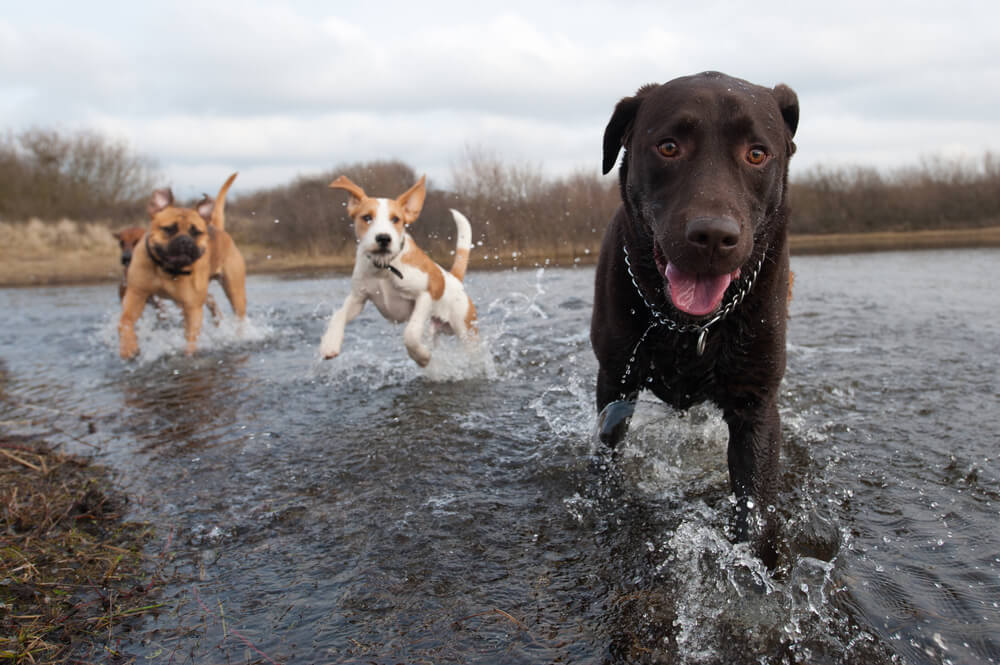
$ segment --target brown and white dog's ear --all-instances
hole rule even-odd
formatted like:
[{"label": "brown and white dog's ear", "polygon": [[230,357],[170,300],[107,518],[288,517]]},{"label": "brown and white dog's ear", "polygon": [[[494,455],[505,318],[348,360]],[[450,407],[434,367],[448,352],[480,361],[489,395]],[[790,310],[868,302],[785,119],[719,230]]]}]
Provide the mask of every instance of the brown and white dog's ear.
[{"label": "brown and white dog's ear", "polygon": [[367,197],[362,188],[342,174],[328,185],[329,188],[342,189],[348,192],[351,197],[348,202],[347,207],[348,214],[353,217],[358,207]]},{"label": "brown and white dog's ear", "polygon": [[211,218],[215,205],[215,200],[206,193],[205,192],[202,199],[195,207],[198,213],[207,223],[211,222]]},{"label": "brown and white dog's ear", "polygon": [[602,169],[604,174],[609,173],[615,165],[621,148],[626,147],[631,138],[631,129],[638,111],[646,94],[659,84],[647,84],[639,89],[635,96],[622,98],[618,103],[606,127],[603,140],[603,160]]},{"label": "brown and white dog's ear", "polygon": [[789,148],[789,155],[794,154],[796,147],[792,139],[796,132],[799,119],[799,105],[797,95],[791,88],[784,84],[779,84],[774,88],[773,93],[777,102],[784,121],[789,131],[789,136],[788,140]]},{"label": "brown and white dog's ear", "polygon": [[150,200],[147,205],[147,210],[151,216],[172,205],[174,201],[174,197],[170,188],[156,189],[152,195]]},{"label": "brown and white dog's ear", "polygon": [[405,225],[412,224],[418,217],[422,209],[425,200],[426,192],[426,175],[422,175],[419,181],[402,195],[395,200],[403,211]]}]

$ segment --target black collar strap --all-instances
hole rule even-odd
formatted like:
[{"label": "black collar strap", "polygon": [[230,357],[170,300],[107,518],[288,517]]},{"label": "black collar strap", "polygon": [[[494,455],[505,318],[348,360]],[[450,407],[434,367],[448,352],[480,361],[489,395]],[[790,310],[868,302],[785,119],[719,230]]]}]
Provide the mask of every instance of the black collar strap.
[{"label": "black collar strap", "polygon": [[[400,279],[403,279],[403,276],[400,270],[398,269],[390,263],[383,268],[389,271],[393,274]],[[400,250],[396,256],[400,256],[403,252],[406,242],[406,238],[404,234],[401,244]]]},{"label": "black collar strap", "polygon": [[147,233],[145,241],[145,244],[147,252],[154,264],[158,267],[174,277],[182,275],[188,275],[192,273],[192,269],[183,269],[167,266],[159,256],[155,252],[149,243],[149,237]]}]

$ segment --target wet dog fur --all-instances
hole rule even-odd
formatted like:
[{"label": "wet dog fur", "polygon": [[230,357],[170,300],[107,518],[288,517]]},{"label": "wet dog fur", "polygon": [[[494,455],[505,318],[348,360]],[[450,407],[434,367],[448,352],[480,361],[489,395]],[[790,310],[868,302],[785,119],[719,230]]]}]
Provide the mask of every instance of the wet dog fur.
[{"label": "wet dog fur", "polygon": [[[737,499],[733,532],[738,540],[752,538],[765,561],[773,565],[775,525],[769,514],[778,490],[781,435],[777,398],[785,366],[785,335],[789,290],[787,176],[799,114],[797,95],[784,84],[769,89],[713,71],[646,86],[617,104],[604,133],[603,171],[610,172],[624,148],[619,175],[622,203],[606,231],[597,267],[591,340],[599,365],[596,392],[601,441],[613,447],[624,437],[639,390],[647,390],[680,410],[706,400],[719,405],[729,429],[728,460],[731,488]],[[741,302],[703,334],[696,329],[738,299],[741,290],[747,292]],[[673,323],[663,325],[652,310]]]}]

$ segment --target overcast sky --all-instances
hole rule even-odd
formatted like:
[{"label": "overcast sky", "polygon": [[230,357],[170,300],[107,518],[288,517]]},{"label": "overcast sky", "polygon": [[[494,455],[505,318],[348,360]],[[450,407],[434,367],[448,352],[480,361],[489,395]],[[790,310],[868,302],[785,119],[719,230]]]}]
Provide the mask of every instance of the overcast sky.
[{"label": "overcast sky", "polygon": [[122,139],[158,162],[165,182],[185,195],[214,190],[231,170],[241,171],[233,193],[281,183],[349,162],[399,158],[445,187],[468,145],[494,152],[507,162],[532,164],[555,176],[580,170],[599,173],[602,132],[616,102],[643,85],[713,68],[769,87],[783,81],[797,91],[802,109],[792,176],[817,165],[867,165],[886,167],[1000,151],[1000,2],[891,2],[840,0],[777,2],[506,1],[497,3],[395,2],[180,2],[5,2],[0,18],[0,118],[5,131],[39,127],[63,130],[95,129]]}]

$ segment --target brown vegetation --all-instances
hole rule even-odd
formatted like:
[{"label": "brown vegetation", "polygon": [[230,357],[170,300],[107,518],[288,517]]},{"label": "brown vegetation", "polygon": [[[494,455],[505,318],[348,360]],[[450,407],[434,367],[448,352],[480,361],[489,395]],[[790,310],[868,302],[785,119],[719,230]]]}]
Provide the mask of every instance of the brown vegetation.
[{"label": "brown vegetation", "polygon": [[864,232],[972,228],[1000,225],[1000,160],[990,152],[975,160],[924,160],[917,166],[882,172],[872,168],[850,167],[832,169],[816,168],[797,178],[789,187],[792,210],[792,232],[800,234],[860,233]]},{"label": "brown vegetation", "polygon": [[0,437],[0,661],[17,663],[109,661],[115,659],[116,628],[160,607],[148,597],[154,586],[144,571],[142,550],[150,535],[149,526],[122,521],[124,499],[109,492],[107,472],[80,459],[50,451],[36,442]]},{"label": "brown vegetation", "polygon": [[[155,182],[150,160],[130,152],[125,146],[90,132],[64,136],[51,131],[33,130],[0,140],[0,262],[0,284],[33,284],[116,278],[119,273],[111,230],[145,221],[144,206]],[[460,209],[472,221],[474,246],[470,261],[472,267],[587,262],[596,256],[605,227],[619,203],[618,179],[585,172],[556,178],[545,176],[540,166],[506,163],[488,149],[468,148],[453,165],[451,191],[429,183],[423,214],[410,231],[433,258],[447,266],[454,247],[454,225],[447,208]],[[990,153],[971,161],[924,160],[917,166],[884,172],[862,167],[815,168],[791,182],[793,251],[851,251],[908,247],[997,245],[995,233],[920,234],[917,241],[894,235],[860,237],[852,234],[988,228],[1000,225],[1000,160]],[[411,186],[422,173],[403,162],[390,160],[343,164],[326,172],[230,199],[228,228],[245,254],[250,271],[305,269],[347,269],[353,262],[355,238],[344,208],[345,196],[326,187],[338,175],[345,174],[374,196],[396,196]]]},{"label": "brown vegetation", "polygon": [[[472,264],[481,266],[523,257],[536,259],[577,257],[596,252],[606,224],[618,203],[617,183],[582,174],[549,180],[537,168],[505,164],[498,158],[481,151],[469,150],[454,170],[455,191],[446,191],[429,184],[423,212],[411,230],[424,249],[444,263],[454,248],[454,223],[447,209],[456,207],[471,219],[473,230]],[[252,246],[266,246],[308,255],[339,255],[352,259],[356,243],[344,206],[347,196],[327,189],[328,183],[341,174],[360,184],[370,196],[398,196],[415,183],[421,174],[399,160],[345,164],[324,174],[298,179],[291,184],[242,197],[232,203],[229,214],[237,241]]]},{"label": "brown vegetation", "polygon": [[0,221],[20,221],[36,218],[48,221],[66,218],[83,221],[132,219],[140,214],[155,182],[153,163],[149,158],[133,153],[126,144],[112,140],[98,133],[90,132],[63,135],[51,130],[31,129],[17,134],[0,137]]}]

